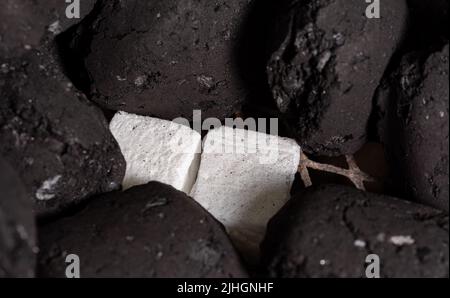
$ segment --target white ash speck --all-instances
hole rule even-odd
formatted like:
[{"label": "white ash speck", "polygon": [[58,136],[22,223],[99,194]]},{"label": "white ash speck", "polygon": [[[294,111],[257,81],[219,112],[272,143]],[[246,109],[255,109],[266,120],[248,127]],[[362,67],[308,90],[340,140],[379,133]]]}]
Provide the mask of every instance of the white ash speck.
[{"label": "white ash speck", "polygon": [[282,97],[278,96],[276,100],[278,107],[280,107],[281,111],[284,112],[287,110],[285,103],[285,101]]},{"label": "white ash speck", "polygon": [[126,81],[127,79],[118,75],[116,77],[117,80],[123,82],[121,81]]},{"label": "white ash speck", "polygon": [[9,65],[5,63],[3,64],[2,64],[0,68],[2,73],[6,74],[7,73],[9,72]]},{"label": "white ash speck", "polygon": [[143,75],[138,77],[137,77],[134,82],[134,84],[138,87],[142,87],[147,81],[147,76]]},{"label": "white ash speck", "polygon": [[415,240],[410,236],[409,235],[405,236],[404,235],[400,235],[398,236],[394,236],[390,237],[390,243],[394,244],[396,246],[400,246],[398,247],[405,246],[409,246],[415,244]]},{"label": "white ash speck", "polygon": [[145,213],[151,210],[151,209],[167,205],[169,203],[168,199],[164,198],[156,198],[148,202],[145,206],[143,210],[143,213]]},{"label": "white ash speck", "polygon": [[320,71],[322,71],[328,63],[332,55],[330,51],[325,51],[327,52],[323,53],[321,57],[317,66],[317,69]]},{"label": "white ash speck", "polygon": [[30,50],[33,48],[31,46],[27,44],[28,45],[24,45],[24,49],[26,50]]},{"label": "white ash speck", "polygon": [[209,89],[210,89],[215,86],[214,78],[209,76],[203,75],[201,75],[197,77],[197,82],[201,85]]},{"label": "white ash speck", "polygon": [[164,255],[162,251],[159,251],[156,256],[157,260],[160,260],[163,256]]},{"label": "white ash speck", "polygon": [[65,88],[66,92],[70,92],[72,90],[73,86],[73,84],[69,82],[69,83],[66,84],[66,90]]},{"label": "white ash speck", "polygon": [[319,264],[322,266],[326,266],[330,264],[330,261],[326,260],[327,259],[323,259],[321,260],[320,260]]},{"label": "white ash speck", "polygon": [[340,46],[344,44],[345,40],[343,35],[341,34],[343,33],[337,33],[333,35],[333,38],[338,46]]},{"label": "white ash speck", "polygon": [[112,181],[111,182],[107,184],[106,189],[106,191],[112,191],[119,190],[121,186],[119,183]]},{"label": "white ash speck", "polygon": [[41,201],[45,201],[53,199],[56,195],[54,193],[56,187],[58,183],[62,177],[61,175],[58,175],[54,177],[47,180],[42,183],[41,187],[37,190],[36,194],[36,198]]},{"label": "white ash speck", "polygon": [[49,25],[48,30],[50,32],[54,34],[55,35],[57,35],[62,32],[62,28],[59,21],[55,21],[55,22]]},{"label": "white ash speck", "polygon": [[17,233],[18,233],[20,238],[23,240],[27,240],[28,238],[28,233],[26,231],[25,227],[22,225],[17,225],[16,228]]},{"label": "white ash speck", "polygon": [[444,118],[445,117],[445,113],[442,111],[440,111],[439,114],[440,118]]},{"label": "white ash speck", "polygon": [[357,239],[359,240],[355,240],[354,242],[354,246],[360,248],[364,248],[368,245],[367,244],[364,240]]}]

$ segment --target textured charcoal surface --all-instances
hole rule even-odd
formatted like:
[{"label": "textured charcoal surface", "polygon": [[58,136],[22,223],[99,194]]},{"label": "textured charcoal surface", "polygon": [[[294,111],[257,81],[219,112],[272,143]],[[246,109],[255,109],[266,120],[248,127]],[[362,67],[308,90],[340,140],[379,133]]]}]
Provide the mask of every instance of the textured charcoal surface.
[{"label": "textured charcoal surface", "polygon": [[19,56],[28,50],[29,47],[34,48],[38,47],[44,43],[52,40],[55,36],[76,24],[93,9],[96,0],[80,0],[80,19],[67,19],[65,12],[68,4],[63,0],[3,0],[0,4],[0,56],[3,58],[9,58],[13,56]]},{"label": "textured charcoal surface", "polygon": [[232,115],[239,110],[245,94],[238,75],[235,57],[235,48],[238,37],[240,21],[245,12],[250,0],[231,1],[226,3],[206,0],[165,0],[143,1],[134,0],[116,1],[103,1],[103,8],[94,24],[91,51],[86,60],[87,69],[92,79],[92,99],[107,109],[118,110],[170,120],[181,116],[191,120],[193,109],[201,110],[204,117],[216,117],[220,119]]},{"label": "textured charcoal surface", "polygon": [[391,169],[390,178],[390,184],[396,195],[407,198],[448,211],[449,207],[449,140],[448,136],[449,110],[449,47],[448,42],[445,46],[426,51],[408,53],[402,60],[398,68],[393,71],[379,97],[379,108],[380,112],[379,133],[382,140],[386,145],[386,150]]},{"label": "textured charcoal surface", "polygon": [[118,145],[110,133],[106,122],[101,112],[76,91],[61,73],[52,55],[33,50],[19,58],[1,60],[0,85],[0,151],[21,176],[29,195],[35,202],[35,209],[41,215],[56,212],[93,194],[117,189],[122,181],[125,170],[125,163]]},{"label": "textured charcoal surface", "polygon": [[146,185],[135,187],[125,192],[116,192],[98,197],[82,211],[75,215],[40,227],[39,236],[40,248],[38,272],[39,277],[65,277],[65,254],[77,254],[80,258],[81,277],[193,277],[197,278],[208,277],[245,277],[246,274],[222,226],[192,199],[169,186],[156,182],[152,182]]},{"label": "textured charcoal surface", "polygon": [[17,278],[34,277],[36,260],[35,250],[36,236],[34,218],[32,211],[32,204],[26,195],[25,189],[16,172],[0,157],[0,278]]},{"label": "textured charcoal surface", "polygon": [[356,0],[348,1],[310,0],[308,1],[284,1],[285,10],[281,8],[275,26],[272,45],[274,51],[267,67],[268,78],[273,94],[279,109],[290,125],[294,134],[304,150],[309,153],[330,156],[355,153],[366,141],[366,130],[372,107],[372,98],[391,56],[401,41],[405,25],[407,10],[405,1],[388,1],[381,6],[382,19],[368,19],[365,15],[367,4],[363,1]]},{"label": "textured charcoal surface", "polygon": [[267,235],[262,247],[264,260],[269,275],[273,277],[365,277],[365,260],[370,253],[379,255],[381,262],[381,277],[449,277],[449,221],[448,216],[441,211],[388,197],[363,192],[343,186],[328,185],[310,189],[293,198],[269,223]]}]

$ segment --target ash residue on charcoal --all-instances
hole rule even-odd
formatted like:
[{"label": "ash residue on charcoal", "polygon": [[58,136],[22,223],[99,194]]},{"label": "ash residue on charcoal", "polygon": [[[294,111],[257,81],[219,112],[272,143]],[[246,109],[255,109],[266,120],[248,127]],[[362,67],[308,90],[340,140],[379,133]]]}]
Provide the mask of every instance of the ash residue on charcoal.
[{"label": "ash residue on charcoal", "polygon": [[[289,120],[297,122],[298,117],[304,121],[299,121],[300,126],[295,125],[296,134],[307,138],[309,133],[319,128],[319,120],[327,104],[327,99],[321,97],[322,92],[313,88],[324,88],[328,86],[321,86],[321,73],[328,62],[333,63],[332,57],[328,55],[328,61],[319,67],[318,53],[331,53],[338,45],[324,38],[325,33],[314,24],[319,7],[315,7],[316,3],[312,3],[310,7],[298,2],[294,5],[289,7],[293,12],[283,11],[283,21],[278,21],[277,27],[288,31],[287,35],[280,48],[276,50],[268,64],[268,76],[269,84],[272,88],[272,94],[281,113],[286,115]],[[300,50],[306,51],[306,65],[299,70],[292,64],[299,50],[300,43],[304,38],[308,48]],[[325,69],[331,77],[330,81],[335,81],[335,76],[332,67]],[[318,98],[308,97],[311,93],[318,96]],[[305,143],[301,142],[304,148]]]},{"label": "ash residue on charcoal", "polygon": [[365,277],[364,262],[368,254],[377,253],[382,261],[381,271],[382,277],[448,277],[448,216],[437,210],[388,197],[362,192],[343,186],[328,185],[309,189],[295,197],[271,220],[263,247],[264,263],[271,277]]},{"label": "ash residue on charcoal", "polygon": [[96,193],[114,190],[119,187],[123,177],[125,168],[124,161],[117,144],[110,133],[106,122],[100,111],[95,107],[81,94],[75,90],[72,84],[62,74],[52,54],[31,50],[21,57],[3,61],[0,76],[0,90],[3,100],[0,104],[0,127],[1,153],[11,162],[21,175],[29,196],[35,203],[35,209],[41,215],[60,211],[68,206]]},{"label": "ash residue on charcoal", "polygon": [[183,193],[161,183],[153,182],[146,185],[135,187],[124,192],[115,192],[97,197],[83,210],[75,215],[40,226],[39,237],[40,248],[38,270],[38,277],[65,277],[65,263],[61,261],[68,252],[77,254],[83,262],[83,277],[199,277],[245,277],[246,274],[222,226],[193,200]]},{"label": "ash residue on charcoal", "polygon": [[389,9],[384,9],[383,23],[370,21],[361,12],[365,11],[365,3],[349,1],[313,1],[297,2],[291,1],[292,6],[287,6],[277,22],[274,36],[280,34],[285,37],[273,54],[267,68],[269,83],[278,107],[294,130],[297,141],[301,144],[305,151],[312,154],[333,156],[354,153],[367,141],[367,126],[372,106],[372,97],[385,69],[401,40],[406,20],[406,7],[403,1],[388,2]]}]

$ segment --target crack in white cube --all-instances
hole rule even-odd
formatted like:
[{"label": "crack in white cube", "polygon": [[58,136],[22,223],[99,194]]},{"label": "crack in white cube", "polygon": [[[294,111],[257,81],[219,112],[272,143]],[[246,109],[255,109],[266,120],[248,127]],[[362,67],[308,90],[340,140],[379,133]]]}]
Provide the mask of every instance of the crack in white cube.
[{"label": "crack in white cube", "polygon": [[293,140],[251,131],[223,127],[208,132],[203,144],[203,151],[197,180],[190,195],[224,225],[238,249],[249,259],[255,260],[259,253],[259,246],[265,234],[267,223],[281,208],[290,199],[290,193],[300,161],[300,146]]},{"label": "crack in white cube", "polygon": [[123,183],[123,188],[127,189],[134,186],[145,184],[151,181],[156,181],[171,185],[175,188],[189,194],[195,181],[199,165],[201,146],[201,135],[189,127],[173,122],[149,117],[136,115],[123,112],[118,112],[111,121],[110,126],[111,131],[119,145],[127,163],[126,172]]}]

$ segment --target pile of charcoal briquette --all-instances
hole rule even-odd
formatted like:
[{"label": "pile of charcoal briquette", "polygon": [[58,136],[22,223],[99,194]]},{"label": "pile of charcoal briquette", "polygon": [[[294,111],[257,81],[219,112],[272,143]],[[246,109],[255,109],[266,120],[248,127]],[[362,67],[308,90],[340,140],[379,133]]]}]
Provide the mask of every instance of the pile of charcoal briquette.
[{"label": "pile of charcoal briquette", "polygon": [[[381,263],[381,277],[449,277],[449,140],[449,63],[448,0],[380,0],[380,18],[367,18],[367,2],[361,0],[81,0],[80,19],[66,17],[67,2],[62,0],[1,0],[0,9],[0,277],[66,277],[67,255],[76,254],[81,260],[81,277],[366,277],[366,256],[377,255]],[[315,169],[311,186],[297,177],[291,192],[292,198],[269,222],[259,262],[248,262],[236,248],[220,223],[186,194],[158,181],[121,191],[126,163],[119,146],[109,129],[109,120],[119,111],[169,120],[180,117],[192,120],[192,110],[201,110],[204,117],[278,118],[281,124],[279,135],[297,140],[307,158],[346,169],[345,156],[358,156],[360,168],[381,181],[375,188],[366,183],[363,190],[349,185],[347,178]]]}]

